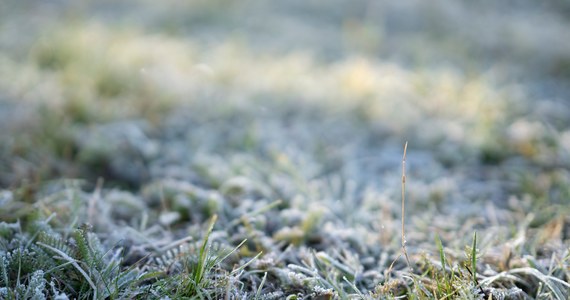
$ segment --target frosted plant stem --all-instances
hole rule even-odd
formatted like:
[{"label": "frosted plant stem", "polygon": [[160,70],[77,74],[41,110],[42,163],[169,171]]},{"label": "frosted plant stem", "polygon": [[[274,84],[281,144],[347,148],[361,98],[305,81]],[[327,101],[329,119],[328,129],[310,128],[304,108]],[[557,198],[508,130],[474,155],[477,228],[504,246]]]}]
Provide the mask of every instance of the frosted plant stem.
[{"label": "frosted plant stem", "polygon": [[408,142],[406,141],[404,147],[404,151],[402,161],[402,177],[401,200],[402,198],[401,205],[401,242],[402,250],[411,273],[412,270],[408,254],[406,249],[405,226],[405,198],[406,176],[406,172],[405,174],[406,166],[406,155]]}]

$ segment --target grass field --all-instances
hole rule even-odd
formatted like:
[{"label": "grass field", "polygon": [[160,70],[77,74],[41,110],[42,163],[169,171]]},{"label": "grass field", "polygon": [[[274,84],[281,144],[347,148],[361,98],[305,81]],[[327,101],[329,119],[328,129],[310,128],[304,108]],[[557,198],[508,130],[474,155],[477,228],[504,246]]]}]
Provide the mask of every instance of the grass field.
[{"label": "grass field", "polygon": [[[570,298],[570,30],[570,5],[561,0],[546,3],[479,1],[306,1],[146,0],[60,1],[8,0],[0,3],[0,299],[563,299]],[[405,181],[402,185],[404,145],[407,141]]]}]

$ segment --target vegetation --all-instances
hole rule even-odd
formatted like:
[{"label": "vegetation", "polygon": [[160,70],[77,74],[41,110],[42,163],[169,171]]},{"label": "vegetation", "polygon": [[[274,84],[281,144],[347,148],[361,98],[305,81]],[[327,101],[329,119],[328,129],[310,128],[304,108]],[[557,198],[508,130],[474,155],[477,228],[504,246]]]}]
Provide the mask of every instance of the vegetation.
[{"label": "vegetation", "polygon": [[402,4],[374,1],[292,1],[271,3],[264,1],[88,1],[74,2],[9,1],[0,4],[0,299],[566,299],[570,297],[570,118],[568,5],[558,1],[543,5],[524,1],[515,7],[500,3],[446,1]]}]

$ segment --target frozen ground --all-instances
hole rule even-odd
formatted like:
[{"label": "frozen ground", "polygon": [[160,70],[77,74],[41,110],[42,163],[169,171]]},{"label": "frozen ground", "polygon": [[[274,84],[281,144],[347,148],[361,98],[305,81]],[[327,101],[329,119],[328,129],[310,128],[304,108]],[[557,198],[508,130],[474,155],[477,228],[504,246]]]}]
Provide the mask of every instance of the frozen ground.
[{"label": "frozen ground", "polygon": [[[542,5],[534,2],[456,1],[286,1],[121,1],[6,1],[0,7],[0,297],[17,299],[66,298],[149,298],[312,299],[407,298],[512,299],[567,299],[570,291],[570,121],[570,6],[561,0]],[[401,161],[405,141],[410,142],[407,155],[406,233],[410,267],[401,255]],[[215,261],[244,240],[248,240],[223,261]]]}]

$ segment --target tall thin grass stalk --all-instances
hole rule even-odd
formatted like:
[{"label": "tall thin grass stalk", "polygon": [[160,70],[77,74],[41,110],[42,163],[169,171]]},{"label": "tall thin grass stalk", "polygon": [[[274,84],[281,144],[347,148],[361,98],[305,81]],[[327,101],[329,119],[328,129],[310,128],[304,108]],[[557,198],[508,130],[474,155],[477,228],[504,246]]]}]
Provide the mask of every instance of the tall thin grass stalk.
[{"label": "tall thin grass stalk", "polygon": [[475,230],[473,238],[473,242],[471,252],[471,266],[474,286],[479,286],[477,279],[477,269],[476,271],[477,263],[477,233]]},{"label": "tall thin grass stalk", "polygon": [[401,199],[401,247],[410,271],[411,273],[412,269],[406,247],[405,228],[405,202],[406,180],[406,157],[408,141],[405,142],[402,161],[402,176]]}]

